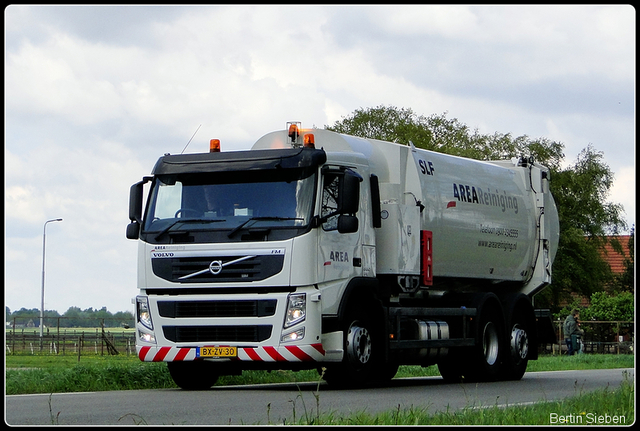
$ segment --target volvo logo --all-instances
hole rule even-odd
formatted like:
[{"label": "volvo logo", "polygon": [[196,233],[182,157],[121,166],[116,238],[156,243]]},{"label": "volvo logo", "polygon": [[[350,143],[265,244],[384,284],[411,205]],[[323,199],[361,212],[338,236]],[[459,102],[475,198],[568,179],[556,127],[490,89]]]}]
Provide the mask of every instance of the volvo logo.
[{"label": "volvo logo", "polygon": [[209,266],[209,270],[213,275],[217,275],[222,271],[222,267],[223,267],[222,261],[218,260],[216,260],[211,262]]},{"label": "volvo logo", "polygon": [[211,262],[207,268],[188,274],[178,278],[178,280],[183,280],[188,279],[205,274],[209,272],[214,275],[220,274],[222,270],[225,266],[237,264],[237,263],[251,259],[256,257],[258,255],[251,255],[242,257],[223,263],[222,260],[215,260]]}]

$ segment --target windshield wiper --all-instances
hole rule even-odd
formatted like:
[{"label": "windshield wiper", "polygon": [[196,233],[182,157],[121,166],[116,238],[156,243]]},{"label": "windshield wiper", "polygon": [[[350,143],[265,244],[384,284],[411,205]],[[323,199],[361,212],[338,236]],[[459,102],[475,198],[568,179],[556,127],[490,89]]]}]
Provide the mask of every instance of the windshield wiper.
[{"label": "windshield wiper", "polygon": [[181,223],[208,223],[223,222],[227,220],[221,219],[180,219],[182,220],[177,220],[158,233],[155,237],[155,240],[157,240],[163,235],[173,228],[176,224]]},{"label": "windshield wiper", "polygon": [[267,216],[265,217],[252,217],[247,220],[243,222],[232,230],[228,235],[229,238],[233,237],[240,230],[245,227],[245,225],[252,221],[275,221],[298,220],[303,220],[302,218],[282,217]]}]

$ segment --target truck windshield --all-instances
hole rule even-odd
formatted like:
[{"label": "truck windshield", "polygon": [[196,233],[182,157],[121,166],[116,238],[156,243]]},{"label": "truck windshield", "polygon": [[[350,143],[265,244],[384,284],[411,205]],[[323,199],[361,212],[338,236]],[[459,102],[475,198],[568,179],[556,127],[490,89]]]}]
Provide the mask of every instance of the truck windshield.
[{"label": "truck windshield", "polygon": [[[224,182],[221,175],[194,174],[186,175],[157,176],[151,190],[142,233],[154,242],[167,242],[166,237],[179,233],[216,232],[225,232],[227,235],[218,235],[215,240],[208,236],[209,240],[226,241],[242,230],[300,229],[308,225],[312,215],[315,184],[315,174],[304,178],[276,178],[272,175],[261,178],[254,174],[245,176],[244,180],[237,175],[229,182]],[[207,241],[201,234],[196,242]]]}]

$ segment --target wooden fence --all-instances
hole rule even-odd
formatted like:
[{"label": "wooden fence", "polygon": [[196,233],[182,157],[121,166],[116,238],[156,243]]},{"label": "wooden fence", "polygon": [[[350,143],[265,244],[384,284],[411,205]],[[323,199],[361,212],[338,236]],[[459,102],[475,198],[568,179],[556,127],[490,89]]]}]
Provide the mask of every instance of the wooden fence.
[{"label": "wooden fence", "polygon": [[[42,354],[65,355],[105,355],[114,354],[135,355],[135,333],[133,329],[111,328],[95,328],[82,330],[74,328],[58,328],[49,329],[40,338],[38,329],[29,328],[11,329],[6,330],[6,354]],[[584,346],[584,353],[598,353],[621,354],[634,353],[634,332],[635,326],[633,321],[590,321],[581,323],[581,327],[585,331],[585,335],[582,339]],[[561,354],[567,351],[562,330],[563,321],[557,321],[553,323],[557,330],[557,335],[559,343],[540,346],[541,353]]]},{"label": "wooden fence", "polygon": [[115,355],[119,354],[130,355],[135,355],[135,333],[131,330],[112,330],[99,328],[95,329],[78,330],[67,328],[57,332],[51,331],[40,337],[39,330],[6,330],[6,354],[26,354],[79,355]]},{"label": "wooden fence", "polygon": [[[584,348],[583,353],[634,354],[635,328],[634,321],[580,321],[580,327],[586,332],[582,338]],[[549,344],[540,347],[542,352],[556,354],[565,354],[567,349],[564,339],[563,329],[563,321],[554,321],[558,344]]]}]

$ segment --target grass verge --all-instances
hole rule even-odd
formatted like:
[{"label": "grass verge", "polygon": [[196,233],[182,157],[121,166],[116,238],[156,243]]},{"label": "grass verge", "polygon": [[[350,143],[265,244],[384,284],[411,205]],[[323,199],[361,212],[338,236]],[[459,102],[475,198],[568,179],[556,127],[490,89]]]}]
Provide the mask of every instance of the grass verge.
[{"label": "grass verge", "polygon": [[539,403],[525,406],[492,406],[484,408],[474,408],[468,407],[461,410],[429,413],[427,408],[413,407],[401,409],[399,405],[397,409],[377,414],[362,412],[345,415],[330,413],[304,412],[300,418],[294,418],[288,423],[298,425],[463,425],[579,425],[624,425],[629,426],[634,423],[634,387],[632,379],[628,376],[617,389],[603,389],[583,394],[560,401]]}]

